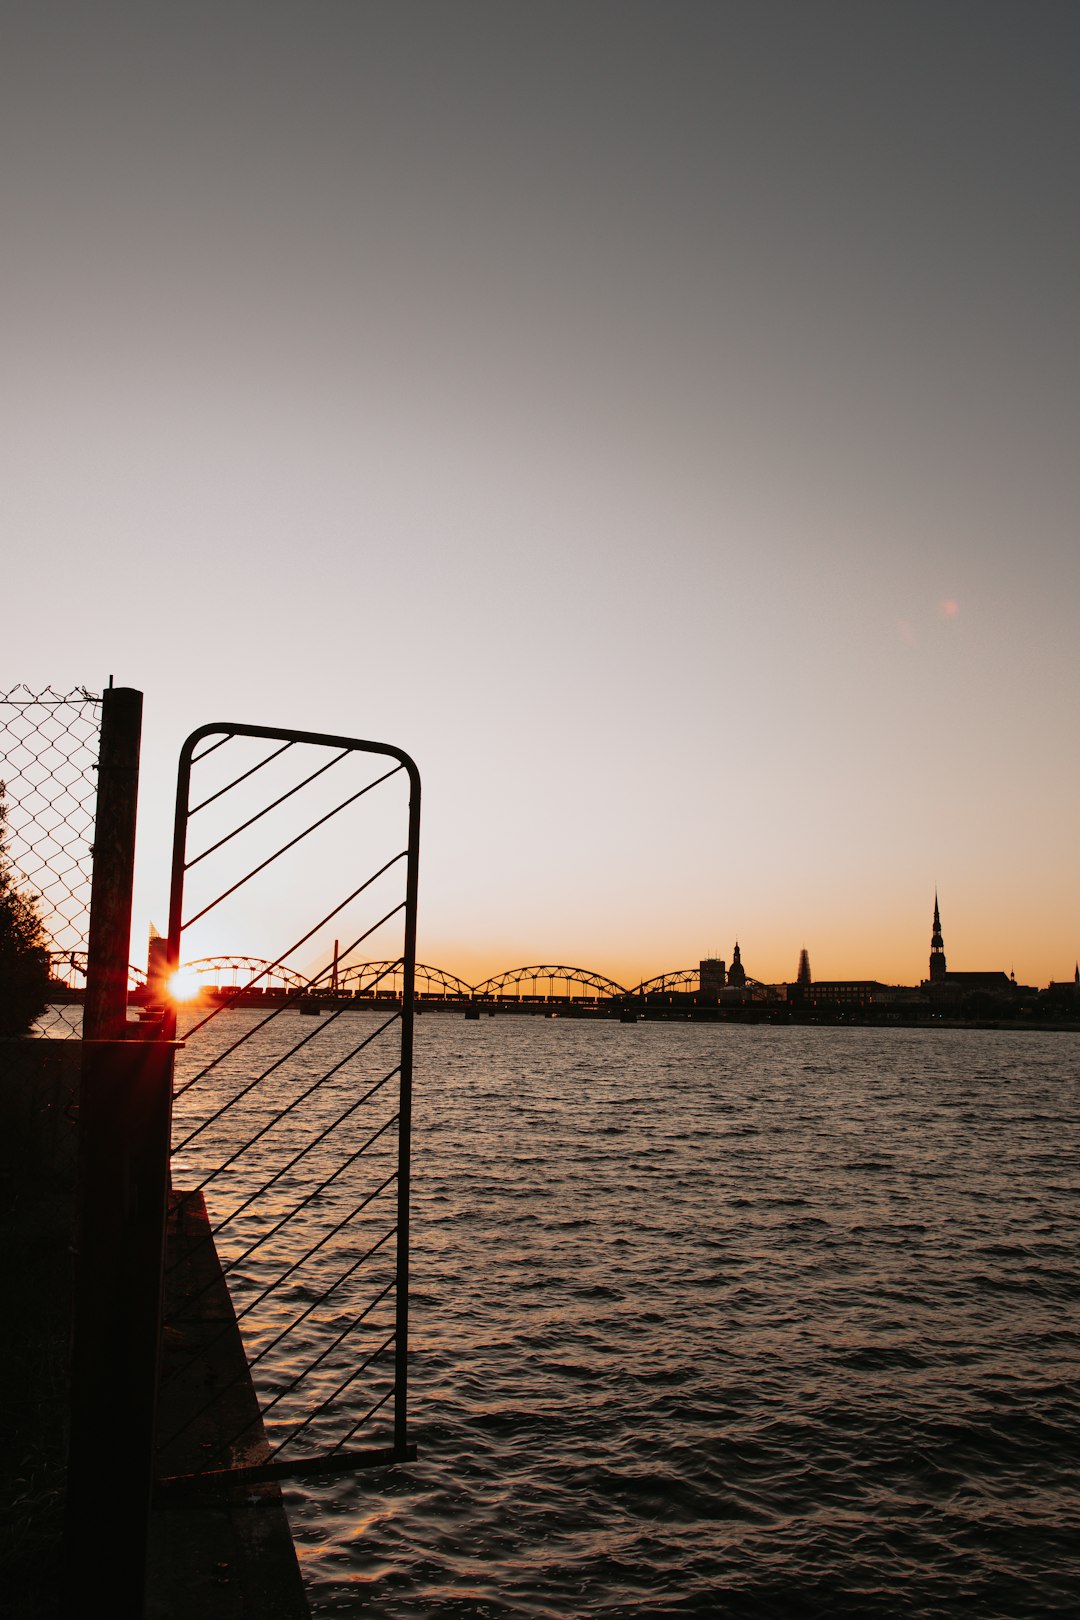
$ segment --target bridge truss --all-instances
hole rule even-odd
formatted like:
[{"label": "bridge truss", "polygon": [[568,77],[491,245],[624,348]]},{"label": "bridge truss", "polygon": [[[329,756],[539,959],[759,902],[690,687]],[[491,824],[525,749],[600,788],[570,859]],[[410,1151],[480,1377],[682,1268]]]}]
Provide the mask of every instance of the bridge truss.
[{"label": "bridge truss", "polygon": [[668,971],[641,982],[630,994],[637,996],[645,996],[658,993],[687,992],[698,989],[699,979],[699,968]]},{"label": "bridge truss", "polygon": [[279,963],[274,963],[266,959],[243,955],[217,955],[191,960],[183,964],[184,971],[194,972],[203,982],[240,990],[255,989],[284,989],[302,991],[307,988],[309,981],[304,975]]},{"label": "bridge truss", "polygon": [[[400,996],[402,963],[398,961],[376,961],[348,966],[338,971],[338,987],[342,993],[360,996],[381,992]],[[417,993],[422,997],[450,999],[470,999],[473,988],[458,977],[439,968],[418,962],[415,966],[415,984]]]},{"label": "bridge truss", "polygon": [[[483,999],[495,999],[516,993],[518,997],[525,995],[532,999],[594,999],[625,996],[626,990],[613,980],[589,970],[561,964],[542,964],[515,968],[493,976],[472,987],[474,996]],[[556,984],[565,985],[565,992],[555,991]],[[573,987],[578,987],[578,998],[573,996]],[[528,984],[528,992],[522,988]]]},{"label": "bridge truss", "polygon": [[[607,976],[585,968],[564,964],[533,964],[506,970],[473,985],[439,966],[416,963],[415,984],[418,997],[454,1001],[487,1000],[595,1000],[697,993],[700,973],[697,967],[665,971],[628,989]],[[187,962],[184,967],[195,972],[203,982],[241,990],[260,987],[326,995],[335,994],[328,968],[310,978],[287,966],[252,956],[218,955]],[[340,966],[336,978],[336,993],[352,997],[401,997],[402,969],[401,961],[381,960]],[[765,988],[748,976],[745,987],[752,992]],[[142,970],[132,968],[133,983],[145,981]],[[59,959],[54,972],[57,978],[64,976]]]},{"label": "bridge truss", "polygon": [[[87,953],[83,950],[54,949],[49,951],[50,977],[54,985],[60,986],[69,991],[83,991],[85,987],[87,966]],[[145,985],[146,970],[129,962],[128,969],[128,990],[135,990]]]}]

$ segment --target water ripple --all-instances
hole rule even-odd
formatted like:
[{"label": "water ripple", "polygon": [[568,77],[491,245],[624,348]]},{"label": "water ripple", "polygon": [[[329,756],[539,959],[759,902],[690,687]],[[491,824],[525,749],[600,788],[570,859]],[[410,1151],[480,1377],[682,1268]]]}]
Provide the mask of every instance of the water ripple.
[{"label": "water ripple", "polygon": [[1080,1426],[1078,1037],[1066,1034],[594,1025],[564,1020],[498,1018],[468,1025],[448,1015],[419,1020],[415,1161],[412,1414],[417,1464],[290,1491],[290,1513],[315,1614],[464,1617],[778,1616],[1075,1616],[1080,1588]]}]

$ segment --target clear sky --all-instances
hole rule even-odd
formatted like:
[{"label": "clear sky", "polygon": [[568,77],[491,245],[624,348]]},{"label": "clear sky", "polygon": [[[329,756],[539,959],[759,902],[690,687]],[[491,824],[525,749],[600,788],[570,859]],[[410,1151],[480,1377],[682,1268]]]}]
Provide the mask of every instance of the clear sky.
[{"label": "clear sky", "polygon": [[174,759],[188,730],[218,718],[320,729],[393,741],[413,753],[425,778],[420,956],[471,979],[524,961],[571,961],[628,982],[740,944],[750,974],[790,979],[805,943],[816,976],[923,976],[936,885],[951,967],[1014,969],[1022,983],[1069,975],[1080,950],[1078,707],[1080,317],[1080,7],[1040,0],[865,4],[595,1],[58,5],[7,1],[1,22],[4,686],[136,685],[146,693],[136,937],[165,915]]}]

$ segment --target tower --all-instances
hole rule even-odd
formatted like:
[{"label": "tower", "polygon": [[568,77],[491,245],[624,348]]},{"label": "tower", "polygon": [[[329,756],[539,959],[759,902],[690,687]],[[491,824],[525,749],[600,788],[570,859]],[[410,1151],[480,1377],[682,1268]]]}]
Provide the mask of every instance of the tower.
[{"label": "tower", "polygon": [[146,980],[147,1000],[150,1005],[161,1003],[166,998],[168,974],[167,942],[151,923],[149,938]]},{"label": "tower", "polygon": [[728,985],[740,988],[745,987],[746,979],[746,971],[742,964],[739,945],[737,941],[734,946],[732,961],[727,974]]},{"label": "tower", "polygon": [[699,967],[699,993],[709,996],[716,996],[727,984],[726,964],[723,960],[715,957],[701,960]]},{"label": "tower", "polygon": [[811,972],[808,951],[804,946],[800,951],[796,982],[799,986],[808,987],[811,983]]},{"label": "tower", "polygon": [[944,950],[937,893],[935,892],[931,949],[929,964],[929,979],[931,983],[939,983],[945,980],[947,968]]}]

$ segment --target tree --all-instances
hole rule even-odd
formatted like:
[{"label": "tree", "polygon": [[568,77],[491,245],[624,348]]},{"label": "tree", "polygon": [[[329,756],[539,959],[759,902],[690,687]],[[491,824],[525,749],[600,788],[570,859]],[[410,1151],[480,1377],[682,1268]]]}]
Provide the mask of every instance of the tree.
[{"label": "tree", "polygon": [[49,1002],[50,964],[44,927],[38,914],[36,899],[17,888],[4,847],[4,829],[6,813],[3,784],[0,782],[0,1037],[26,1034]]}]

